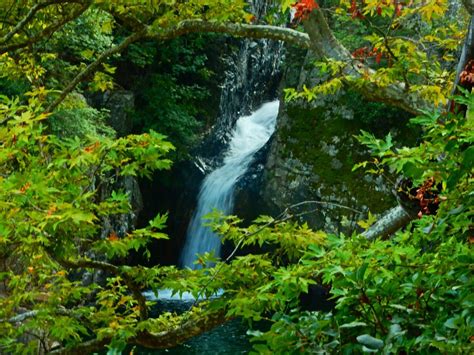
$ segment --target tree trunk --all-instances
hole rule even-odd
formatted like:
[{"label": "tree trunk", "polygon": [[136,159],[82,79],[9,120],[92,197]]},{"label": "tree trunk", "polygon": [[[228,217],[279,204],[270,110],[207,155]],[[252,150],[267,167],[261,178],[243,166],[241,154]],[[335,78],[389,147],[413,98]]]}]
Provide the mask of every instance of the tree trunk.
[{"label": "tree trunk", "polygon": [[410,213],[400,205],[393,208],[388,211],[374,224],[361,235],[365,236],[367,239],[372,240],[376,238],[384,238],[389,236],[408,224],[412,220],[416,218],[416,214]]}]

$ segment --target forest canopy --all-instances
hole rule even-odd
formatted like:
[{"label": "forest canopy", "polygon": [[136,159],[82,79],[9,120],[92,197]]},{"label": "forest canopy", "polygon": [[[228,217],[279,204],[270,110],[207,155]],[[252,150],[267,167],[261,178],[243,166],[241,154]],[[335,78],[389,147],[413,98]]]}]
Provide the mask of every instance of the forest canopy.
[{"label": "forest canopy", "polygon": [[[234,318],[246,320],[256,353],[339,353],[364,352],[403,353],[469,353],[473,351],[473,169],[474,155],[473,140],[474,26],[472,2],[451,0],[377,1],[340,1],[290,0],[272,1],[268,15],[252,14],[245,0],[133,1],[71,0],[8,0],[0,4],[0,353],[90,353],[103,350],[122,351],[130,344],[152,349],[168,349]],[[393,106],[412,114],[411,125],[422,128],[416,146],[404,147],[395,144],[390,135],[379,139],[369,132],[361,132],[357,139],[371,151],[372,158],[353,166],[379,176],[387,171],[401,179],[398,193],[406,198],[399,207],[402,216],[395,230],[370,214],[358,224],[365,230],[348,235],[315,231],[299,222],[291,205],[279,216],[261,216],[248,226],[237,216],[213,215],[212,228],[224,241],[247,251],[222,260],[209,253],[198,260],[207,267],[196,270],[161,265],[147,249],[152,241],[171,238],[164,231],[168,215],[158,215],[141,228],[118,232],[105,227],[133,210],[125,182],[171,168],[172,159],[185,159],[190,149],[202,136],[204,129],[198,118],[209,113],[202,103],[212,94],[202,88],[210,76],[198,36],[188,54],[178,40],[202,33],[278,41],[309,51],[318,85],[284,89],[284,100],[305,102],[349,88],[369,100]],[[144,102],[157,100],[142,110],[141,132],[119,133],[107,124],[108,111],[93,107],[91,98],[120,88],[117,70],[123,60],[135,68],[155,64],[157,74],[141,81]],[[159,296],[161,289],[192,293],[197,298],[219,296],[195,303],[185,313],[152,312],[154,304],[142,294],[150,290]],[[300,300],[317,287],[330,297],[331,309],[305,307]],[[129,262],[131,252],[143,254],[154,267]],[[162,121],[147,121],[156,110],[164,111]],[[187,57],[179,64],[166,59]],[[193,75],[193,83],[186,82],[185,75]]]}]

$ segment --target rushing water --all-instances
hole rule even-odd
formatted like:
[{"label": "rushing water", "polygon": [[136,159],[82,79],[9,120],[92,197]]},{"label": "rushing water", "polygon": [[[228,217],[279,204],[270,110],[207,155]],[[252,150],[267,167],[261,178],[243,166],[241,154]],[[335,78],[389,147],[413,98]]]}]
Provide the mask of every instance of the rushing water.
[{"label": "rushing water", "polygon": [[209,227],[203,226],[203,218],[215,209],[227,214],[232,213],[233,203],[233,193],[237,181],[247,170],[255,153],[267,142],[274,130],[279,106],[279,100],[263,104],[260,108],[250,115],[241,117],[236,122],[222,166],[211,172],[203,181],[199,194],[197,208],[188,227],[185,245],[181,257],[181,266],[195,268],[194,262],[197,254],[214,251],[215,255],[219,257],[221,244],[219,237],[212,233]]}]

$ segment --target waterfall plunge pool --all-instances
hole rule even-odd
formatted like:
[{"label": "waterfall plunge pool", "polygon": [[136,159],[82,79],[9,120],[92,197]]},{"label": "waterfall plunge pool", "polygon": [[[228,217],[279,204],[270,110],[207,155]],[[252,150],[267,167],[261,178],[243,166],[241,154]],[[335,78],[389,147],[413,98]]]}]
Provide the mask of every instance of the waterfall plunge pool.
[{"label": "waterfall plunge pool", "polygon": [[[138,354],[161,355],[167,354],[174,355],[193,355],[210,354],[214,355],[247,354],[252,348],[247,335],[247,327],[238,319],[234,319],[219,326],[207,332],[193,338],[184,343],[173,348],[162,350],[151,350],[140,347],[136,347],[134,353]],[[181,295],[175,294],[169,289],[158,290],[158,296],[152,291],[147,291],[142,294],[149,300],[157,301],[156,305],[151,312],[160,312],[167,311],[181,313],[187,311],[196,300],[191,293],[186,292]],[[214,297],[218,297],[223,293],[220,291]],[[132,347],[126,349],[131,352]]]},{"label": "waterfall plunge pool", "polygon": [[[212,251],[219,257],[221,244],[219,237],[213,234],[211,230],[203,225],[203,217],[216,209],[226,214],[232,213],[234,201],[234,192],[237,181],[246,173],[256,152],[266,144],[274,131],[279,108],[279,101],[275,100],[264,104],[250,115],[239,117],[231,134],[230,141],[225,153],[223,165],[208,174],[201,185],[196,209],[187,230],[186,242],[181,255],[181,266],[195,268],[196,255]],[[238,320],[233,320],[190,340],[184,344],[171,349],[154,351],[138,348],[140,354],[242,354],[247,353],[252,349],[246,334],[247,328]],[[195,299],[191,293],[173,294],[171,290],[164,289],[158,291],[158,296],[151,291],[143,293],[149,299],[158,302],[155,311],[165,311],[184,312],[194,303]],[[222,291],[214,296],[219,297]]]}]

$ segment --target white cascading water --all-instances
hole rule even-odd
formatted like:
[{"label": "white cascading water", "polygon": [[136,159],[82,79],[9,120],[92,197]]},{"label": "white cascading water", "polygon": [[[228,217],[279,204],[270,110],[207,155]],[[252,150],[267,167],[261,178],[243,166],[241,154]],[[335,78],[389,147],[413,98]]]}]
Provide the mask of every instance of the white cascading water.
[{"label": "white cascading water", "polygon": [[232,213],[234,197],[233,193],[237,181],[247,170],[255,153],[264,146],[274,131],[280,101],[276,100],[262,105],[259,109],[250,115],[241,117],[236,122],[224,160],[223,165],[206,176],[202,184],[198,197],[198,202],[196,210],[188,227],[185,245],[181,257],[181,263],[182,267],[197,268],[194,263],[197,254],[214,251],[215,256],[220,255],[221,240],[207,227],[203,226],[203,217],[215,209],[226,214]]}]

